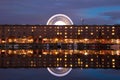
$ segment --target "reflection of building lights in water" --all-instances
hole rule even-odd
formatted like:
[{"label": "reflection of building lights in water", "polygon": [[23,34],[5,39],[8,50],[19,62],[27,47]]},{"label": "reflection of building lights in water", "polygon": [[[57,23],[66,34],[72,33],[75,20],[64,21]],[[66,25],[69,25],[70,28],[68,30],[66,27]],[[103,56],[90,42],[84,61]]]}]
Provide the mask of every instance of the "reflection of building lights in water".
[{"label": "reflection of building lights in water", "polygon": [[86,53],[85,51],[85,55],[88,55],[87,51]]},{"label": "reflection of building lights in water", "polygon": [[[67,16],[63,14],[57,14],[53,16],[48,20],[47,25],[73,25],[73,23],[71,19]],[[55,76],[61,77],[66,75],[73,69],[71,68],[65,68],[59,67],[57,68],[47,68],[50,73]],[[58,40],[59,39],[55,39],[56,43]],[[58,54],[57,52],[56,54]]]},{"label": "reflection of building lights in water", "polygon": [[119,55],[120,51],[118,50],[117,49],[116,54]]},{"label": "reflection of building lights in water", "polygon": [[87,41],[89,40],[85,38],[84,40]]}]

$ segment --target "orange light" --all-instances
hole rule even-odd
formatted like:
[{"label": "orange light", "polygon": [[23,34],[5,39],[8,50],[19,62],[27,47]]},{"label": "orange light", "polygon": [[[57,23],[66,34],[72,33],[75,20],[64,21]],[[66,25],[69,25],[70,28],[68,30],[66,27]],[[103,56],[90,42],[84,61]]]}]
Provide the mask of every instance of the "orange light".
[{"label": "orange light", "polygon": [[48,52],[44,52],[42,53],[46,55],[47,53]]},{"label": "orange light", "polygon": [[7,40],[10,42],[12,42],[12,39]]},{"label": "orange light", "polygon": [[56,43],[58,40],[56,37],[55,39]]},{"label": "orange light", "polygon": [[2,39],[2,43],[5,43],[4,39],[3,41]]},{"label": "orange light", "polygon": [[88,39],[86,38],[83,40],[88,41]]},{"label": "orange light", "polygon": [[47,41],[47,38],[44,38],[43,41]]},{"label": "orange light", "polygon": [[58,54],[57,50],[55,53],[56,54]]}]

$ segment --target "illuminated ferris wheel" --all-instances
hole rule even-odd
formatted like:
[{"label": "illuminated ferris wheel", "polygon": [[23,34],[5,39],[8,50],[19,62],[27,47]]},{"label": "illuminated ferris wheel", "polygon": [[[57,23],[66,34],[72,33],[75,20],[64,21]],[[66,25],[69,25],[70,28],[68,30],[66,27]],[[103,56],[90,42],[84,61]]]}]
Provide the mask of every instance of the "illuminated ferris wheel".
[{"label": "illuminated ferris wheel", "polygon": [[[71,19],[67,16],[63,14],[55,14],[57,15],[53,15],[52,18],[51,16],[47,22],[47,25],[73,25],[73,23]],[[73,69],[72,68],[68,68],[59,67],[55,68],[47,68],[50,73],[55,76],[60,77],[67,75],[69,73],[71,73],[69,72]]]},{"label": "illuminated ferris wheel", "polygon": [[71,19],[67,16],[63,14],[55,14],[57,15],[53,15],[52,18],[51,16],[47,22],[47,25],[73,25],[73,23]]}]

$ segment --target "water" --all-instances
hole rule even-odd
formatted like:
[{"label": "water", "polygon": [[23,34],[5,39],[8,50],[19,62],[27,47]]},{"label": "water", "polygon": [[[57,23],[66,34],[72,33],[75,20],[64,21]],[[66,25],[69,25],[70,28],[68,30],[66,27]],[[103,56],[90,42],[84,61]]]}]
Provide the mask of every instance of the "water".
[{"label": "water", "polygon": [[26,69],[22,68],[20,69],[0,69],[0,80],[120,80],[120,70],[110,69],[81,69],[83,70],[76,68],[78,69],[73,69],[67,76],[63,77],[56,77],[52,75],[48,72],[46,68],[36,68],[38,69],[30,68]]}]

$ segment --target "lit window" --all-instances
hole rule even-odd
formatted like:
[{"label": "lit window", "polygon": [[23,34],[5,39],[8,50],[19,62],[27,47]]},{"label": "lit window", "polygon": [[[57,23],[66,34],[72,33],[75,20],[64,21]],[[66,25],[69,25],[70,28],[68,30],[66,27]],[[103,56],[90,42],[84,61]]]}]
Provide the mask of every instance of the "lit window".
[{"label": "lit window", "polygon": [[72,29],[72,26],[69,28]]},{"label": "lit window", "polygon": [[93,33],[89,33],[92,35],[93,35]]},{"label": "lit window", "polygon": [[33,28],[31,31],[34,32]]},{"label": "lit window", "polygon": [[115,65],[114,61],[112,64]]},{"label": "lit window", "polygon": [[57,35],[59,35],[59,32],[57,32]]},{"label": "lit window", "polygon": [[59,58],[57,58],[57,61],[59,61]]},{"label": "lit window", "polygon": [[93,59],[90,60],[93,61]]},{"label": "lit window", "polygon": [[114,25],[112,28],[113,29],[115,29]]},{"label": "lit window", "polygon": [[87,63],[85,66],[86,67],[88,67]]},{"label": "lit window", "polygon": [[98,32],[98,30],[95,31]]},{"label": "lit window", "polygon": [[112,35],[115,35],[115,33],[112,33]]},{"label": "lit window", "polygon": [[116,61],[114,60],[116,59],[112,59],[112,62]]},{"label": "lit window", "polygon": [[59,29],[59,27],[56,28]]},{"label": "lit window", "polygon": [[7,40],[10,42],[12,42],[12,39]]},{"label": "lit window", "polygon": [[60,35],[62,35],[62,32],[60,32]]},{"label": "lit window", "polygon": [[64,37],[67,38],[67,36]]},{"label": "lit window", "polygon": [[111,66],[114,68],[115,68],[115,65]]},{"label": "lit window", "polygon": [[78,58],[78,61],[80,61],[80,58]]},{"label": "lit window", "polygon": [[57,68],[59,65],[60,64],[57,64]]},{"label": "lit window", "polygon": [[72,64],[70,64],[70,67],[72,67]]},{"label": "lit window", "polygon": [[66,67],[67,67],[67,64],[63,65]]},{"label": "lit window", "polygon": [[46,53],[48,52],[43,52],[44,55],[48,54]]},{"label": "lit window", "polygon": [[116,31],[114,30],[113,28],[112,32]]},{"label": "lit window", "polygon": [[2,43],[5,43],[7,41],[3,40],[2,39]]},{"label": "lit window", "polygon": [[80,30],[77,31],[80,32]]},{"label": "lit window", "polygon": [[101,60],[104,61],[104,59]]},{"label": "lit window", "polygon": [[40,39],[42,36],[39,36]]},{"label": "lit window", "polygon": [[65,29],[69,28],[65,26]]},{"label": "lit window", "polygon": [[80,33],[77,34],[80,35]]},{"label": "lit window", "polygon": [[80,64],[80,62],[77,63]]},{"label": "lit window", "polygon": [[41,55],[38,56],[41,57]]},{"label": "lit window", "polygon": [[64,56],[67,57],[67,55]]},{"label": "lit window", "polygon": [[64,60],[67,61],[66,57]]},{"label": "lit window", "polygon": [[65,35],[67,35],[67,32],[65,32]]},{"label": "lit window", "polygon": [[83,64],[83,62],[80,63]]},{"label": "lit window", "polygon": [[85,28],[86,29],[88,29],[87,25]]},{"label": "lit window", "polygon": [[98,29],[98,27],[95,28]]}]

